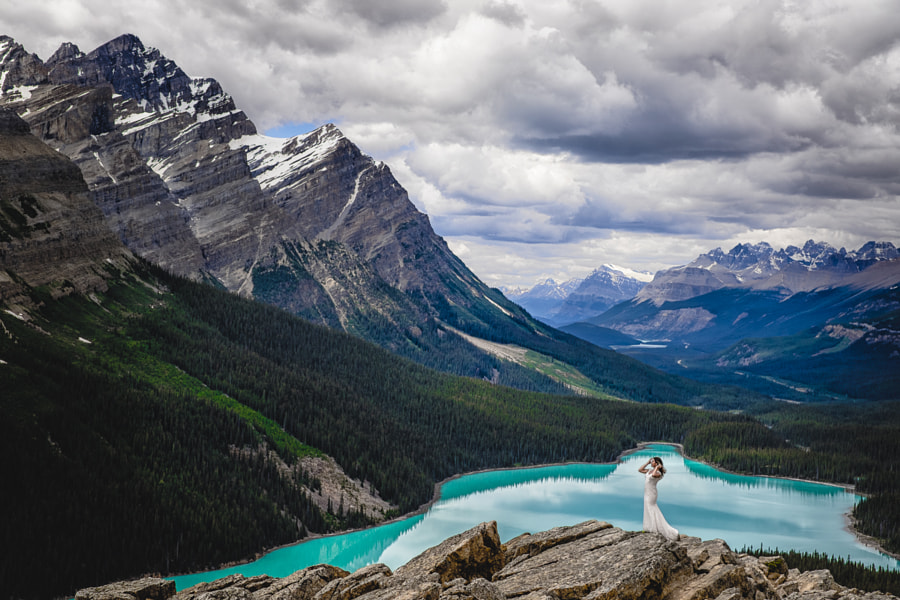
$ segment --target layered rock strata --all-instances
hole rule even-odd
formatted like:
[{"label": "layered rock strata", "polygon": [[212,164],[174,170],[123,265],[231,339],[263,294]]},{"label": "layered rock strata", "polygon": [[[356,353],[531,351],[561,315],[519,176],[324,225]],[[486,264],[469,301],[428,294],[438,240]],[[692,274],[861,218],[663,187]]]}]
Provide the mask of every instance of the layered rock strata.
[{"label": "layered rock strata", "polygon": [[837,585],[828,571],[801,572],[789,568],[781,557],[758,557],[733,552],[724,541],[684,537],[671,543],[658,534],[623,531],[604,522],[590,521],[573,526],[560,527],[536,534],[524,534],[501,545],[495,522],[483,523],[428,550],[394,571],[382,564],[369,565],[351,573],[329,565],[314,565],[284,578],[231,576],[176,592],[174,582],[151,578],[83,590],[76,593],[76,600],[239,600],[385,600],[389,599],[456,600],[708,600],[892,600],[896,597],[878,592],[865,592]]},{"label": "layered rock strata", "polygon": [[125,34],[86,54],[68,42],[44,63],[6,36],[0,36],[0,102],[16,110],[40,138],[75,161],[109,224],[126,246],[141,256],[175,273],[214,282],[228,289],[282,307],[311,320],[354,331],[387,324],[402,333],[433,316],[430,297],[463,307],[481,303],[491,312],[493,303],[505,301],[476,278],[433,231],[426,215],[417,210],[388,167],[365,155],[332,124],[290,139],[264,137],[215,80],[190,77],[157,49],[145,47],[136,36]]},{"label": "layered rock strata", "polygon": [[59,297],[73,292],[82,294],[106,289],[106,281],[120,270],[127,269],[133,257],[108,228],[100,211],[94,204],[80,171],[72,161],[50,148],[32,135],[27,124],[14,113],[0,106],[0,300],[17,311],[29,308],[32,302],[28,289],[45,288],[51,297]]}]

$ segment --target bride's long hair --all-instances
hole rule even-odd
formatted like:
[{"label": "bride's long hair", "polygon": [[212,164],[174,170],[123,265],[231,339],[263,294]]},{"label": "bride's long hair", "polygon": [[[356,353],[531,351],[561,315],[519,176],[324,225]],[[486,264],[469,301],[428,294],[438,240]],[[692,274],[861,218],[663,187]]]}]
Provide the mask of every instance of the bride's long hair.
[{"label": "bride's long hair", "polygon": [[654,456],[653,459],[659,466],[659,470],[663,476],[666,472],[666,470],[663,464],[663,462],[661,458],[657,456]]}]

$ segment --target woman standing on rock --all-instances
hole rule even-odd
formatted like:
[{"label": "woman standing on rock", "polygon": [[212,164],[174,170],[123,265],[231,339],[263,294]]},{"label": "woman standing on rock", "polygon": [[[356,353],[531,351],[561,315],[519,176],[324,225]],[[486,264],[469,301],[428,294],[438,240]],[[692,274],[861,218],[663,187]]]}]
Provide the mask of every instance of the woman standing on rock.
[{"label": "woman standing on rock", "polygon": [[659,533],[670,540],[678,540],[679,534],[677,530],[668,524],[657,504],[657,484],[666,472],[660,457],[652,457],[639,468],[639,472],[645,474],[644,506],[643,511],[643,530],[647,532],[654,532]]}]

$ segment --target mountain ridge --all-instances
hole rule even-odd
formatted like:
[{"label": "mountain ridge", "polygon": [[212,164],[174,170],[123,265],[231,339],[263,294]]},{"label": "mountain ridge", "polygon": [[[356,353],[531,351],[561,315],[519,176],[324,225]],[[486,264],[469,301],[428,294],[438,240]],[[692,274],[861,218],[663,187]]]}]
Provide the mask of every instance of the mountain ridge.
[{"label": "mountain ridge", "polygon": [[864,271],[876,263],[893,260],[900,257],[900,253],[891,242],[870,241],[856,250],[837,249],[827,243],[808,240],[802,247],[792,246],[776,250],[766,242],[755,244],[738,244],[725,254],[720,247],[701,255],[686,265],[658,271],[647,285],[634,296],[637,302],[649,301],[658,307],[667,301],[684,300],[725,287],[777,290],[785,295],[839,285],[846,276]]},{"label": "mountain ridge", "polygon": [[532,315],[549,324],[557,327],[574,323],[598,315],[619,302],[632,298],[652,278],[651,274],[608,264],[594,269],[586,278],[577,278],[558,283],[550,278],[544,280],[527,289],[502,289],[508,298],[529,311]]},{"label": "mountain ridge", "polygon": [[[527,316],[477,279],[431,228],[428,217],[417,210],[388,168],[365,155],[332,124],[305,135],[282,140],[263,137],[213,79],[192,79],[154,48],[145,48],[138,38],[127,33],[86,54],[71,44],[63,44],[46,64],[6,36],[0,39],[0,102],[22,114],[39,137],[74,160],[81,169],[96,202],[121,239],[133,252],[167,269],[287,308],[306,319],[359,334],[407,356],[433,362],[441,360],[422,348],[442,345],[449,335],[428,324],[439,317],[489,330],[493,321],[511,319],[532,332]],[[475,377],[483,368],[462,367]]]}]

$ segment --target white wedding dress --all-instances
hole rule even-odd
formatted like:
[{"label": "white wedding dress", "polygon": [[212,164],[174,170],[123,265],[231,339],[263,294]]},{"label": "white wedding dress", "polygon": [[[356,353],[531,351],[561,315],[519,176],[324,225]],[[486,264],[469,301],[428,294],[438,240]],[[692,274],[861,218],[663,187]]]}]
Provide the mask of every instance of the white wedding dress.
[{"label": "white wedding dress", "polygon": [[679,535],[678,531],[670,525],[665,519],[657,504],[657,495],[658,497],[657,485],[660,478],[652,477],[652,470],[645,474],[644,506],[643,515],[643,530],[647,532],[654,532],[659,533],[670,540],[676,540]]}]

